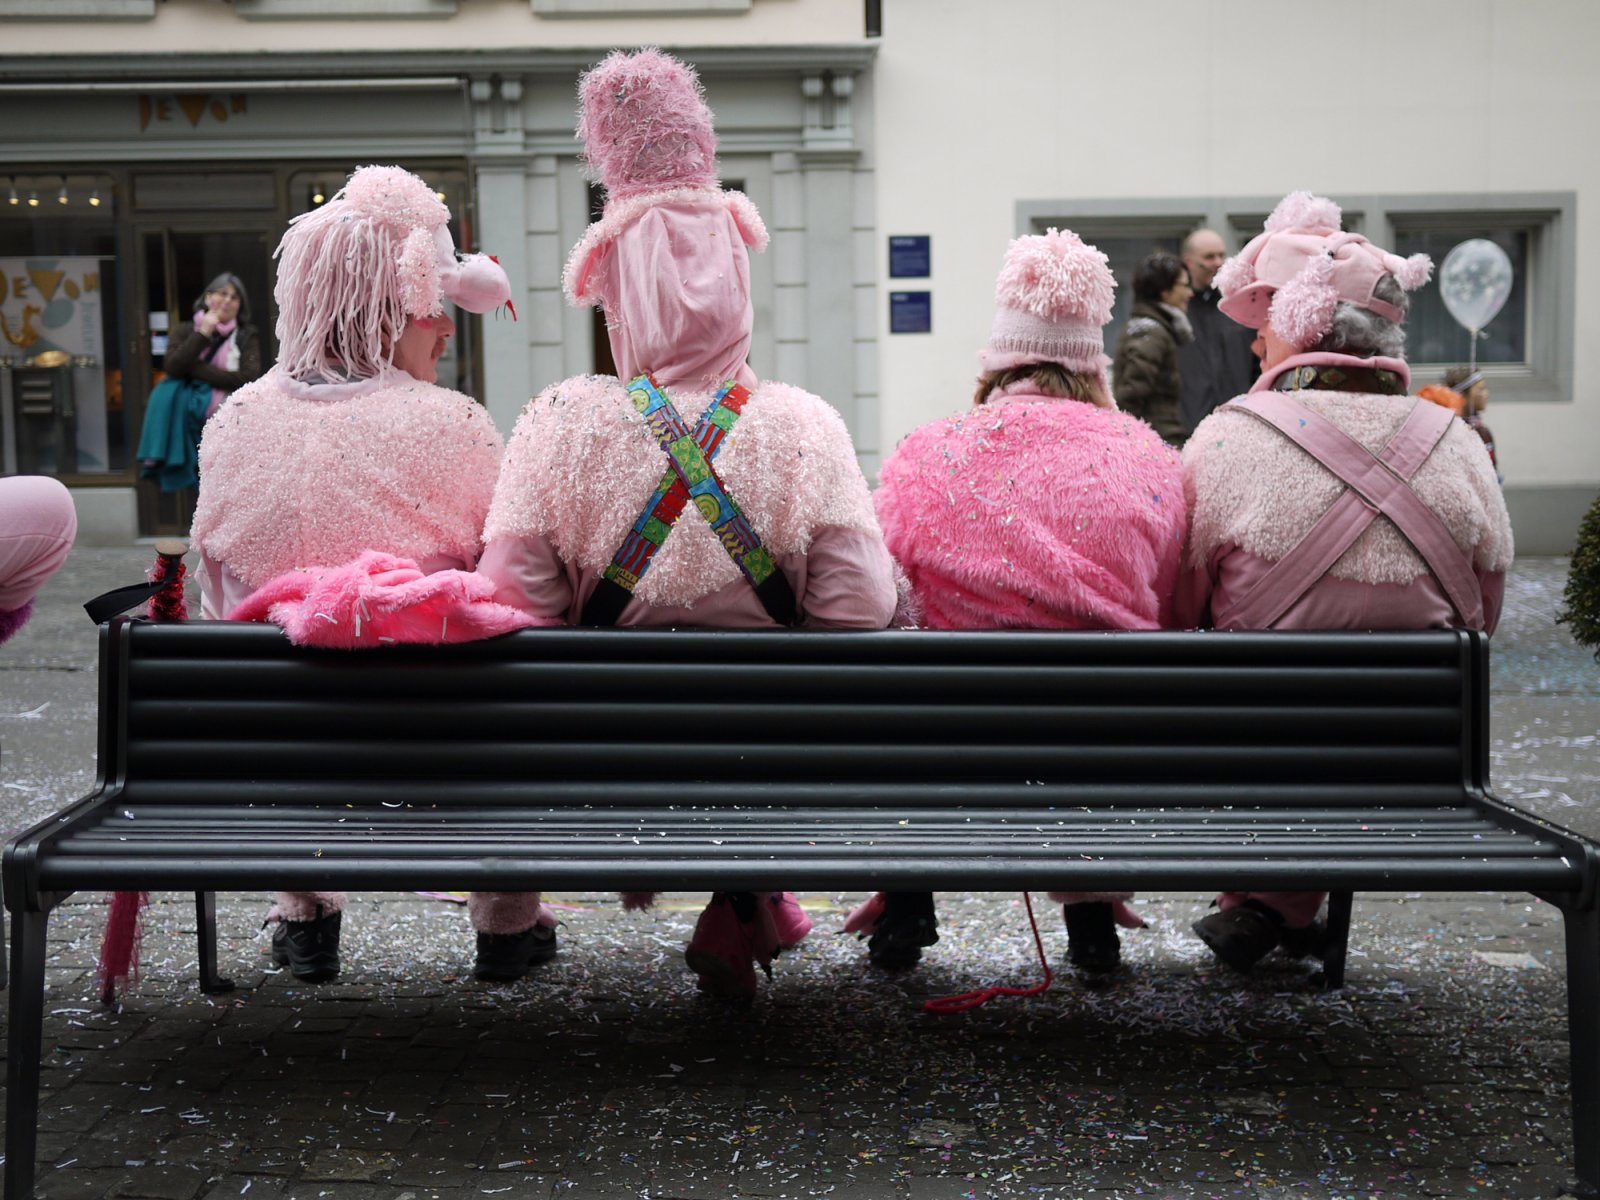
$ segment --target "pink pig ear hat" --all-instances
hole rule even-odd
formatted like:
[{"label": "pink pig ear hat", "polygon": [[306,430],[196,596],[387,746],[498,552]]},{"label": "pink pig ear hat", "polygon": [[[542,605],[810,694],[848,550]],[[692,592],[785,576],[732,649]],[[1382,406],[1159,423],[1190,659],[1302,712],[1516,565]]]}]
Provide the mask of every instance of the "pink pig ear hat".
[{"label": "pink pig ear hat", "polygon": [[1412,292],[1429,281],[1433,262],[1423,253],[1403,258],[1371,244],[1362,235],[1341,231],[1342,213],[1336,202],[1299,190],[1283,198],[1266,221],[1264,231],[1221,267],[1215,281],[1223,297],[1218,308],[1238,323],[1253,329],[1269,323],[1278,336],[1303,351],[1313,346],[1331,330],[1336,305],[1344,300],[1398,324],[1403,314],[1392,305],[1372,296],[1381,277],[1392,274],[1403,289]]},{"label": "pink pig ear hat", "polygon": [[746,363],[753,323],[747,248],[764,249],[769,237],[756,207],[742,193],[722,191],[716,171],[713,117],[693,69],[655,48],[631,53],[615,51],[581,78],[578,131],[590,168],[607,189],[604,215],[589,228],[570,255],[564,274],[565,293],[574,305],[603,307],[619,376],[625,379],[648,370],[662,383],[709,389],[732,377],[750,386],[756,380]]},{"label": "pink pig ear hat", "polygon": [[1071,231],[1051,228],[1043,235],[1028,235],[1011,241],[995,289],[996,308],[987,345],[979,353],[980,364],[985,373],[1008,370],[1029,364],[1050,362],[1098,380],[1102,407],[1114,407],[1104,371],[1109,362],[1104,352],[1103,326],[1111,320],[1115,282],[1105,255]]},{"label": "pink pig ear hat", "polygon": [[468,311],[482,313],[510,304],[511,286],[500,264],[482,254],[457,255],[448,227],[450,212],[424,180],[397,166],[361,166],[325,205],[293,219],[276,252],[280,262],[275,292],[278,303],[279,365],[295,378],[333,381],[376,377],[391,365],[394,342],[410,319],[439,316],[446,299]]}]

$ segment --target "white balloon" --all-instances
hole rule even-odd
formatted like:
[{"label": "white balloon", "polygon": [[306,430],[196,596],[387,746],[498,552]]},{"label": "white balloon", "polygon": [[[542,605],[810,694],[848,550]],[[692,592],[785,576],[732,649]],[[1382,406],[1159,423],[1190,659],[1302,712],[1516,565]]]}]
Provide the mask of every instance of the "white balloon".
[{"label": "white balloon", "polygon": [[1470,239],[1454,246],[1444,260],[1438,278],[1441,297],[1448,311],[1464,328],[1474,333],[1485,328],[1507,301],[1513,282],[1513,267],[1504,250],[1494,242],[1484,239]]}]

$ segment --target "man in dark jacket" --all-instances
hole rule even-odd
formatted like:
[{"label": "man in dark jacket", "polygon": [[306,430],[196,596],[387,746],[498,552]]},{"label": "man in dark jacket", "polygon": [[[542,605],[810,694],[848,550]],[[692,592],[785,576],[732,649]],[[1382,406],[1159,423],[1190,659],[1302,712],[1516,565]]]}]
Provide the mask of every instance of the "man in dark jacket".
[{"label": "man in dark jacket", "polygon": [[1227,256],[1224,241],[1216,231],[1204,227],[1191,233],[1183,244],[1182,256],[1194,291],[1186,312],[1194,333],[1193,341],[1179,349],[1178,362],[1182,383],[1179,415],[1185,432],[1192,432],[1201,420],[1220,405],[1248,391],[1258,375],[1258,363],[1250,348],[1250,331],[1218,312],[1219,292],[1213,284],[1214,276]]},{"label": "man in dark jacket", "polygon": [[1187,434],[1179,413],[1181,382],[1178,358],[1179,348],[1194,339],[1185,311],[1191,294],[1187,269],[1177,255],[1157,253],[1144,258],[1134,272],[1133,287],[1135,299],[1114,354],[1112,388],[1119,408],[1149,423],[1168,444],[1181,446]]}]

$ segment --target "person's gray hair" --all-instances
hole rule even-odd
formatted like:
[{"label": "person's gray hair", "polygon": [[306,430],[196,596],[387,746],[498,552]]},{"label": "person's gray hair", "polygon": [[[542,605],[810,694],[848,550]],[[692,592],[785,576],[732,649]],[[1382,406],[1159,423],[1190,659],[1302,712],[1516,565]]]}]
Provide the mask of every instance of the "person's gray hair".
[{"label": "person's gray hair", "polygon": [[1374,298],[1394,306],[1400,312],[1401,322],[1391,321],[1370,310],[1347,301],[1339,301],[1335,308],[1330,331],[1307,351],[1332,352],[1367,358],[1376,356],[1404,359],[1405,341],[1404,320],[1409,308],[1409,297],[1392,273],[1380,278],[1373,292]]}]

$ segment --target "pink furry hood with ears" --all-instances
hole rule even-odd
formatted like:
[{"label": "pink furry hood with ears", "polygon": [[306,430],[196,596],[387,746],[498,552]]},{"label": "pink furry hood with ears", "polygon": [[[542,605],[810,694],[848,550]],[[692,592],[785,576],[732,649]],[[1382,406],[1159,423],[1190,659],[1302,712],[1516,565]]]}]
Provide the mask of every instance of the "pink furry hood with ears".
[{"label": "pink furry hood with ears", "polygon": [[1342,213],[1337,203],[1301,190],[1283,198],[1268,217],[1262,232],[1219,269],[1215,282],[1223,297],[1219,307],[1224,314],[1252,329],[1269,322],[1277,335],[1301,350],[1318,342],[1331,329],[1336,303],[1343,301],[1367,308],[1392,321],[1400,321],[1401,311],[1373,297],[1374,288],[1385,275],[1393,275],[1402,288],[1410,292],[1425,285],[1432,271],[1432,261],[1422,253],[1403,258],[1374,245],[1360,235],[1341,231]]},{"label": "pink furry hood with ears", "polygon": [[1175,586],[1186,527],[1183,481],[1176,453],[1146,424],[1127,414],[1012,390],[1004,399],[913,431],[883,465],[876,503],[888,546],[911,580],[928,626],[938,628],[1156,629],[1165,624]]},{"label": "pink furry hood with ears", "polygon": [[476,573],[453,570],[424,574],[413,561],[370,550],[342,566],[304,568],[288,572],[255,591],[226,616],[229,621],[269,621],[283,628],[293,644],[355,650],[397,643],[443,644],[477,640],[547,622],[493,600],[494,584]]}]

